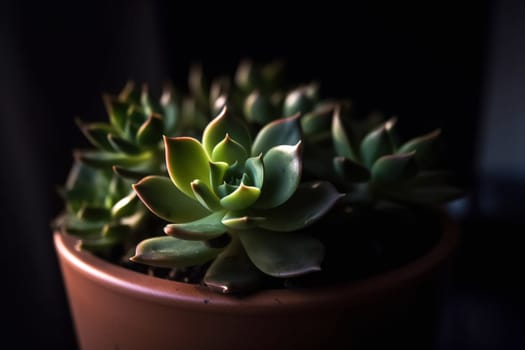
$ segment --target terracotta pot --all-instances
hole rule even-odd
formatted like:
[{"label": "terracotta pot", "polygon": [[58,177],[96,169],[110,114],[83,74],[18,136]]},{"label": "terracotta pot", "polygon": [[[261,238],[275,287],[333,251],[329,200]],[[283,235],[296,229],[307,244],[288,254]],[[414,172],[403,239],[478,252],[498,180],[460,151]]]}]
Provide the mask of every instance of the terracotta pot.
[{"label": "terracotta pot", "polygon": [[381,346],[426,349],[430,348],[436,315],[437,298],[443,270],[457,245],[459,231],[454,223],[446,219],[442,237],[433,249],[417,260],[401,268],[355,283],[299,290],[266,290],[244,298],[220,295],[199,286],[180,283],[146,275],[117,266],[74,248],[75,238],[56,232],[54,236],[54,243],[59,258],[79,345],[82,350],[207,349],[350,349],[373,348]]}]

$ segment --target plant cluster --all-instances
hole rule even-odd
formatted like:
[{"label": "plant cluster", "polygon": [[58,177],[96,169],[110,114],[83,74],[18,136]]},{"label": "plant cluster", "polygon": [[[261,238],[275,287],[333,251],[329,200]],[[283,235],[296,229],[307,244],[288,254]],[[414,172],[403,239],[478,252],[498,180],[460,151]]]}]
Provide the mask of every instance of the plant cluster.
[{"label": "plant cluster", "polygon": [[462,192],[450,184],[450,176],[440,159],[439,130],[404,141],[398,133],[396,117],[386,120],[373,117],[357,118],[349,101],[321,98],[317,82],[287,87],[283,77],[284,64],[280,62],[259,65],[245,60],[238,67],[234,77],[220,77],[208,83],[199,65],[190,69],[187,93],[178,92],[171,84],[165,87],[160,97],[152,97],[146,86],[138,87],[130,81],[118,95],[107,95],[103,98],[109,121],[88,123],[78,121],[79,128],[94,147],[86,150],[77,150],[68,180],[60,190],[66,208],[54,223],[56,228],[79,238],[80,248],[110,259],[116,255],[125,257],[129,264],[184,272],[200,266],[203,270],[200,282],[213,290],[224,293],[248,292],[263,288],[267,279],[288,279],[321,271],[326,252],[323,238],[307,229],[343,207],[346,214],[356,207],[374,211],[384,204],[400,206],[434,206],[458,197]]}]

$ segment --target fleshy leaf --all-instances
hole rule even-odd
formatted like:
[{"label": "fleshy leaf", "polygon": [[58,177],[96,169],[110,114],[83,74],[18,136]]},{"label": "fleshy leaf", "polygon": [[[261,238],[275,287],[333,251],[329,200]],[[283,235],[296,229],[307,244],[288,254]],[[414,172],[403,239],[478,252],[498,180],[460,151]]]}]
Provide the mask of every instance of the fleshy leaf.
[{"label": "fleshy leaf", "polygon": [[194,180],[191,184],[192,189],[195,197],[200,203],[204,207],[210,211],[218,210],[222,207],[219,202],[219,199],[215,193],[205,184],[199,180]]},{"label": "fleshy leaf", "polygon": [[370,173],[369,170],[360,164],[354,161],[344,157],[335,157],[333,160],[334,167],[337,173],[346,181],[354,183],[367,181],[370,177]]},{"label": "fleshy leaf", "polygon": [[286,96],[284,103],[283,109],[283,113],[284,117],[289,117],[298,114],[303,114],[309,111],[313,108],[313,101],[308,92],[306,88],[299,88],[292,91]]},{"label": "fleshy leaf", "polygon": [[251,206],[259,197],[261,192],[259,188],[251,186],[247,186],[241,183],[235,191],[224,197],[220,199],[221,206],[229,210],[242,210],[247,208]]},{"label": "fleshy leaf", "polygon": [[107,221],[111,219],[111,212],[108,208],[102,207],[96,207],[85,205],[87,206],[82,207],[77,214],[78,218],[89,221],[96,221],[100,222]]},{"label": "fleshy leaf", "polygon": [[124,179],[130,180],[137,181],[149,175],[151,175],[151,171],[147,172],[148,171],[142,171],[133,169],[129,169],[118,166],[113,166],[112,168],[114,173]]},{"label": "fleshy leaf", "polygon": [[150,153],[145,152],[135,155],[129,155],[121,153],[106,152],[100,151],[79,151],[74,155],[80,160],[86,164],[94,167],[101,168],[110,168],[115,165],[120,166],[134,166],[142,163],[150,157]]},{"label": "fleshy leaf", "polygon": [[404,154],[387,155],[380,158],[375,162],[371,170],[372,179],[383,184],[394,184],[412,178],[417,174],[418,170],[417,164],[415,158],[415,152]]},{"label": "fleshy leaf", "polygon": [[131,215],[135,212],[139,200],[136,194],[133,190],[130,194],[124,197],[117,202],[111,209],[111,213],[114,218],[119,218]]},{"label": "fleshy leaf", "polygon": [[330,130],[332,122],[332,118],[334,111],[336,107],[334,102],[330,101],[325,101],[315,106],[314,110],[309,113],[305,114],[300,120],[301,125],[301,129],[304,134],[312,136],[312,137],[319,133],[323,133]]},{"label": "fleshy leaf", "polygon": [[114,151],[113,146],[108,142],[107,135],[116,131],[109,124],[105,123],[96,123],[84,124],[80,119],[76,119],[76,123],[84,135],[92,145],[102,150],[109,151]]},{"label": "fleshy leaf", "polygon": [[210,162],[210,180],[212,187],[212,189],[215,189],[224,182],[224,177],[229,167],[228,163],[222,162]]},{"label": "fleshy leaf", "polygon": [[175,99],[175,92],[173,88],[170,84],[166,84],[163,89],[163,92],[160,101],[160,103],[163,109],[163,115],[164,129],[167,135],[172,133],[177,127],[180,121],[180,109]]},{"label": "fleshy leaf", "polygon": [[166,162],[169,175],[175,185],[184,193],[190,197],[195,198],[191,186],[191,182],[195,180],[199,180],[210,187],[210,161],[205,151],[200,143],[196,139],[189,137],[180,137],[172,138],[164,137],[166,152]]},{"label": "fleshy leaf", "polygon": [[215,146],[221,141],[222,141],[227,134],[236,141],[243,146],[245,150],[250,150],[251,142],[251,138],[247,126],[240,120],[230,115],[227,107],[224,107],[218,116],[209,123],[204,130],[202,140],[204,148],[209,155],[211,155]]},{"label": "fleshy leaf", "polygon": [[252,181],[252,185],[260,189],[262,188],[264,181],[264,167],[262,159],[262,154],[257,157],[252,157],[247,160],[245,164],[245,170],[244,168],[245,173]]},{"label": "fleshy leaf", "polygon": [[103,236],[103,237],[108,238],[114,239],[116,241],[122,241],[128,238],[132,231],[131,232],[131,227],[127,225],[117,224],[111,224],[109,225],[105,225],[102,232]]},{"label": "fleshy leaf", "polygon": [[225,211],[219,211],[192,222],[169,224],[164,227],[164,232],[168,235],[187,240],[206,240],[216,238],[223,234],[228,229],[222,223],[221,221],[225,214]]},{"label": "fleshy leaf", "polygon": [[121,137],[117,136],[113,134],[108,134],[107,137],[109,142],[115,150],[124,153],[131,155],[135,155],[140,153],[142,151],[141,150],[138,146],[131,142]]},{"label": "fleshy leaf", "polygon": [[252,155],[256,156],[260,154],[264,154],[273,147],[280,145],[294,145],[301,140],[301,133],[299,121],[299,116],[298,114],[291,117],[276,120],[266,125],[260,130],[255,139],[252,146]]},{"label": "fleshy leaf", "polygon": [[275,118],[276,113],[273,106],[267,98],[259,93],[258,91],[254,91],[246,98],[244,106],[244,113],[249,121],[255,122],[263,125],[271,121]]},{"label": "fleshy leaf", "polygon": [[139,145],[143,147],[149,147],[156,146],[160,141],[162,137],[163,131],[163,120],[159,115],[155,114],[150,114],[148,118],[139,128],[136,136],[136,140]]},{"label": "fleshy leaf", "polygon": [[321,270],[321,264],[324,257],[324,248],[321,242],[312,237],[307,236],[297,232],[286,233],[269,231],[260,229],[240,231],[239,236],[248,256],[257,268],[269,275],[276,277],[294,277]]},{"label": "fleshy leaf", "polygon": [[365,136],[361,143],[360,149],[361,153],[361,158],[363,163],[366,167],[371,168],[375,161],[384,155],[391,154],[393,150],[389,135],[384,125],[372,131]]},{"label": "fleshy leaf", "polygon": [[170,222],[185,222],[197,220],[209,214],[209,212],[197,201],[188,197],[175,187],[172,182],[168,177],[158,176],[148,176],[132,186],[141,200],[151,212],[163,219]]},{"label": "fleshy leaf", "polygon": [[260,222],[259,226],[266,229],[274,231],[293,231],[302,228],[311,224],[323,216],[342,196],[331,183],[324,181],[320,182],[308,182],[300,184],[296,191],[289,200],[280,206],[260,212],[267,219]]},{"label": "fleshy leaf", "polygon": [[347,158],[354,161],[357,161],[357,159],[355,151],[352,147],[350,140],[349,140],[347,131],[346,131],[340,116],[340,110],[338,107],[334,112],[332,120],[332,136],[335,150],[337,155],[343,157]]},{"label": "fleshy leaf", "polygon": [[204,264],[216,257],[221,250],[208,247],[203,241],[193,241],[181,240],[174,237],[166,236],[155,237],[144,240],[137,245],[135,255],[129,259],[134,262],[153,266],[170,268],[179,267],[179,268]]},{"label": "fleshy leaf", "polygon": [[227,247],[217,257],[208,269],[204,278],[204,283],[213,290],[223,293],[230,293],[247,292],[258,289],[261,286],[264,275],[255,267],[246,254],[243,247],[238,239],[233,239]]},{"label": "fleshy leaf", "polygon": [[399,149],[397,153],[404,153],[415,152],[415,157],[418,164],[423,168],[427,168],[431,167],[436,160],[435,157],[436,156],[435,151],[436,142],[441,133],[440,128],[434,131],[422,136],[417,137],[404,143]]},{"label": "fleshy leaf", "polygon": [[258,208],[270,208],[278,206],[288,200],[295,191],[300,181],[302,166],[300,158],[301,148],[301,141],[294,146],[282,145],[271,149],[263,156],[264,172],[264,182],[260,197],[254,206]]},{"label": "fleshy leaf", "polygon": [[111,122],[111,125],[117,130],[124,133],[127,116],[127,111],[129,107],[129,104],[118,100],[118,99],[110,95],[104,95],[103,99],[106,110]]},{"label": "fleshy leaf", "polygon": [[240,144],[230,137],[227,133],[223,140],[216,145],[213,149],[211,155],[211,159],[215,162],[224,162],[230,164],[237,162],[240,164],[244,164],[248,156],[246,149]]},{"label": "fleshy leaf", "polygon": [[236,212],[229,212],[222,218],[222,223],[229,228],[239,230],[243,230],[258,227],[262,221],[266,220],[266,217],[256,216],[251,216],[240,214]]}]

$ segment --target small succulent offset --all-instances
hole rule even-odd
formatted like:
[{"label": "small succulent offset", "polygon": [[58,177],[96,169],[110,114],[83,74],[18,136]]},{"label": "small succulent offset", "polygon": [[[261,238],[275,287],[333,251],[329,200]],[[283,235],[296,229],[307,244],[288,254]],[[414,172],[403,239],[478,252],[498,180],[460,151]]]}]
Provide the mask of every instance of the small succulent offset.
[{"label": "small succulent offset", "polygon": [[[405,205],[438,205],[457,198],[464,193],[450,183],[450,174],[442,166],[440,160],[439,137],[442,131],[438,129],[401,143],[397,127],[397,118],[392,118],[381,122],[382,116],[372,115],[362,120],[343,116],[341,103],[326,103],[316,109],[323,112],[310,114],[307,119],[303,119],[303,128],[306,134],[305,138],[309,145],[309,169],[316,173],[322,172],[322,177],[328,178],[342,190],[351,194],[347,199],[352,204],[376,204],[382,202],[387,202]],[[333,164],[326,164],[328,159]]]},{"label": "small succulent offset", "polygon": [[292,277],[319,270],[324,254],[323,244],[301,230],[323,216],[342,196],[331,183],[323,181],[301,182],[302,158],[301,135],[298,115],[269,122],[258,132],[253,141],[245,122],[231,115],[226,106],[204,129],[201,141],[191,137],[164,137],[168,176],[147,176],[132,186],[143,203],[155,214],[168,222],[164,229],[166,236],[149,238],[139,243],[132,261],[158,267],[181,268],[211,262],[202,281],[210,288],[225,293],[245,292],[259,288],[264,277]]},{"label": "small succulent offset", "polygon": [[141,229],[150,214],[141,204],[131,186],[133,182],[147,174],[166,174],[163,160],[162,135],[175,133],[180,126],[180,109],[172,89],[167,84],[159,101],[151,99],[146,85],[139,90],[133,82],[128,82],[118,95],[107,94],[102,96],[110,122],[99,122],[87,123],[77,120],[77,124],[94,149],[76,150],[75,161],[66,184],[60,191],[66,202],[66,213],[56,222],[59,226],[81,238],[80,247],[102,254],[110,254],[113,249],[132,244],[130,237]]}]

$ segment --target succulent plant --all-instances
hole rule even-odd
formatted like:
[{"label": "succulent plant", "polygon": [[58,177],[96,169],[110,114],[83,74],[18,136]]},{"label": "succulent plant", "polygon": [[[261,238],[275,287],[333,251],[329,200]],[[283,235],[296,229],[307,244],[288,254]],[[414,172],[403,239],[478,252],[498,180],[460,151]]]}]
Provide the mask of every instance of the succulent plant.
[{"label": "succulent plant", "polygon": [[318,176],[329,179],[341,189],[348,193],[348,202],[356,204],[376,204],[384,201],[407,205],[432,205],[445,203],[462,195],[462,191],[451,184],[451,177],[443,165],[440,158],[439,137],[442,131],[438,129],[402,142],[397,129],[397,118],[391,118],[385,121],[381,115],[373,114],[363,119],[352,118],[348,112],[350,105],[342,105],[336,101],[316,106],[317,113],[312,113],[304,118],[302,123],[305,134],[305,142],[309,144],[308,165],[309,170]]},{"label": "succulent plant", "polygon": [[151,174],[166,174],[162,136],[190,130],[193,125],[183,122],[182,109],[171,85],[166,85],[161,97],[157,100],[152,100],[146,85],[139,90],[133,82],[128,82],[118,95],[107,94],[102,97],[110,121],[87,123],[77,120],[78,126],[94,148],[75,151],[75,161],[66,184],[60,191],[66,202],[67,211],[55,224],[79,237],[81,247],[98,253],[109,253],[114,247],[130,246],[141,228],[151,215],[141,204],[131,186],[138,179]]},{"label": "succulent plant", "polygon": [[264,276],[292,277],[319,270],[324,254],[323,244],[301,230],[324,215],[341,196],[328,181],[302,182],[301,136],[298,115],[270,122],[261,129],[253,140],[245,123],[230,114],[226,106],[205,128],[201,141],[190,137],[164,137],[168,176],[147,176],[133,186],[140,199],[152,212],[169,223],[164,228],[165,236],[149,238],[139,243],[132,261],[158,267],[180,268],[212,262],[204,277],[204,283],[210,288],[225,293],[249,291],[258,288]]}]

